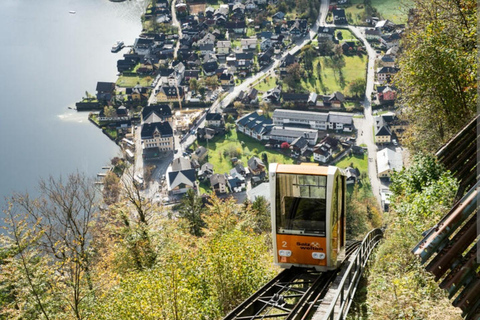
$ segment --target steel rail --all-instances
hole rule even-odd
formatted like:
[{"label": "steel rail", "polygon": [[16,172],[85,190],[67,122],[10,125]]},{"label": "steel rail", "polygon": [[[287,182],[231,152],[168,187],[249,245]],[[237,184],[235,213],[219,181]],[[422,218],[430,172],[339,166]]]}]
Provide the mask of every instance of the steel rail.
[{"label": "steel rail", "polygon": [[[374,229],[368,233],[362,242],[352,262],[347,269],[338,287],[337,293],[331,303],[328,310],[323,319],[334,320],[345,319],[352,302],[360,279],[366,264],[371,253],[383,236],[383,231],[380,229]],[[341,305],[337,308],[337,302]]]},{"label": "steel rail", "polygon": [[[304,314],[305,310],[310,310],[312,305],[312,301],[316,301],[327,292],[338,271],[319,272],[312,269],[297,268],[293,267],[282,271],[274,278],[238,306],[222,319],[227,320],[235,320],[278,319],[296,319]],[[359,242],[355,242],[346,247],[346,259],[359,247]]]}]

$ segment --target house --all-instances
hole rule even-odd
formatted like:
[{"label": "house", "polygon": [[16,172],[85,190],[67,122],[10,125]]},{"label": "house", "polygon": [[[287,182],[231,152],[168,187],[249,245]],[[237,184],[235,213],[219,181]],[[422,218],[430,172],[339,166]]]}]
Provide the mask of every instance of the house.
[{"label": "house", "polygon": [[273,126],[269,134],[268,135],[269,139],[277,142],[280,144],[284,142],[292,143],[296,139],[302,136],[308,141],[309,145],[314,145],[318,139],[318,130],[305,128],[292,127],[283,125],[284,126]]},{"label": "house", "polygon": [[311,129],[322,130],[327,130],[328,120],[329,113],[314,112],[310,111],[291,110],[287,109],[275,109],[272,117],[274,126],[283,126],[283,125],[307,127]]},{"label": "house", "polygon": [[257,5],[256,5],[254,0],[246,0],[245,3],[245,10],[247,10],[251,11],[256,9],[257,7]]},{"label": "house", "polygon": [[332,40],[333,42],[334,36],[334,28],[328,27],[320,27],[318,30],[318,39],[319,41]]},{"label": "house", "polygon": [[139,54],[146,55],[150,54],[150,50],[153,48],[154,44],[154,39],[152,38],[136,38],[133,46],[135,53]]},{"label": "house", "polygon": [[258,95],[258,90],[252,87],[252,88],[249,89],[249,91],[244,97],[242,101],[245,104],[256,104],[258,101],[257,97]]},{"label": "house", "polygon": [[131,116],[130,116],[128,111],[125,106],[121,106],[117,108],[113,114],[109,114],[109,115],[105,114],[105,109],[103,109],[99,112],[98,116],[98,120],[101,121],[118,122],[127,121],[131,119]]},{"label": "house", "polygon": [[401,153],[395,151],[388,148],[383,149],[377,152],[377,172],[379,178],[385,178],[389,179],[393,171],[400,171],[403,167],[403,162]]},{"label": "house", "polygon": [[203,45],[199,45],[199,50],[202,55],[207,55],[205,54],[211,53],[211,54],[215,53],[215,48],[214,44],[201,44]]},{"label": "house", "polygon": [[310,92],[309,97],[307,101],[307,104],[310,106],[316,106],[317,104],[317,100],[318,96],[317,93],[313,92]]},{"label": "house", "polygon": [[137,85],[138,86],[136,86],[132,88],[127,88],[125,89],[125,93],[127,96],[129,100],[136,101],[147,101],[148,99],[148,88]]},{"label": "house", "polygon": [[272,58],[274,54],[274,49],[271,47],[265,51],[261,53],[260,54],[258,57],[258,62],[261,66],[265,66],[269,65],[272,61]]},{"label": "house", "polygon": [[382,65],[386,67],[395,67],[395,56],[391,55],[383,55],[380,60]]},{"label": "house", "polygon": [[289,34],[294,37],[302,36],[306,34],[308,24],[306,19],[297,19],[293,20],[287,21],[287,25]]},{"label": "house", "polygon": [[246,38],[240,40],[242,50],[255,50],[257,45],[257,39],[255,38]]},{"label": "house", "polygon": [[216,39],[214,35],[210,33],[207,33],[204,37],[196,42],[196,45],[200,47],[200,46],[208,44],[214,45]]},{"label": "house", "polygon": [[282,76],[286,75],[287,71],[287,67],[291,65],[296,62],[296,60],[295,56],[288,53],[284,59],[281,62],[279,67],[280,73]]},{"label": "house", "polygon": [[347,113],[335,112],[329,112],[328,124],[328,128],[332,130],[342,130],[345,132],[352,132],[353,130],[353,118],[352,114]]},{"label": "house", "polygon": [[184,74],[184,81],[188,83],[192,78],[198,80],[200,72],[199,70],[186,70]]},{"label": "house", "polygon": [[205,122],[205,126],[208,127],[223,127],[224,123],[224,121],[221,113],[207,113],[206,115]]},{"label": "house", "polygon": [[357,168],[347,167],[344,171],[346,175],[346,184],[355,184],[359,178],[360,177],[360,173],[358,169]]},{"label": "house", "polygon": [[260,43],[260,49],[261,51],[265,51],[271,48],[272,46],[272,42],[270,38],[265,38],[267,39],[262,39]]},{"label": "house", "polygon": [[293,103],[296,105],[306,105],[309,98],[309,93],[282,93],[282,97],[283,103]]},{"label": "house", "polygon": [[319,146],[313,150],[314,161],[317,161],[322,163],[326,163],[331,160],[331,155],[330,150],[323,146]]},{"label": "house", "polygon": [[218,41],[217,44],[216,49],[216,53],[220,55],[220,54],[224,55],[228,55],[230,52],[231,46],[231,42],[229,41]]},{"label": "house", "polygon": [[392,134],[389,126],[388,125],[381,116],[377,116],[379,117],[375,117],[375,142],[378,144],[390,143],[391,142]]},{"label": "house", "polygon": [[392,76],[396,74],[398,71],[398,69],[393,67],[382,67],[377,70],[377,79],[380,84],[386,83],[390,83]]},{"label": "house", "polygon": [[266,168],[265,164],[257,157],[253,156],[248,161],[248,167],[251,174],[252,172],[252,175],[256,176],[260,175],[265,172],[265,168]]},{"label": "house", "polygon": [[342,93],[337,91],[328,96],[325,97],[327,102],[331,107],[341,108],[343,105],[344,100],[345,102],[345,97]]},{"label": "house", "polygon": [[387,48],[388,49],[395,46],[398,46],[401,38],[401,35],[398,33],[396,32],[389,35],[383,36],[380,40]]},{"label": "house", "polygon": [[96,89],[96,94],[97,100],[102,101],[109,101],[113,98],[115,89],[115,83],[111,82],[97,82]]},{"label": "house", "polygon": [[390,104],[394,102],[396,98],[396,91],[395,87],[386,85],[388,86],[377,86],[377,98],[380,104]]},{"label": "house", "polygon": [[198,176],[203,178],[207,177],[207,178],[211,176],[209,175],[212,175],[214,171],[213,169],[214,169],[213,165],[211,163],[207,162],[201,166],[199,173],[198,171]]},{"label": "house", "polygon": [[245,21],[240,21],[236,22],[232,21],[227,21],[229,22],[225,22],[225,28],[229,30],[229,31],[233,31],[236,34],[244,34],[246,30],[246,25]]},{"label": "house", "polygon": [[267,140],[272,127],[273,127],[272,120],[268,119],[264,116],[260,115],[256,112],[253,112],[242,117],[236,121],[236,127],[237,131],[241,132],[255,139],[260,141]]},{"label": "house", "polygon": [[189,160],[181,157],[174,160],[167,170],[166,174],[168,190],[171,193],[176,195],[186,193],[190,189],[195,189],[195,169],[192,168]]},{"label": "house", "polygon": [[218,63],[216,60],[212,59],[209,60],[202,65],[205,75],[210,76],[214,75],[215,72],[218,68]]},{"label": "house", "polygon": [[352,41],[344,41],[342,45],[342,50],[345,55],[350,55],[355,53],[357,45],[356,42]]},{"label": "house", "polygon": [[301,155],[307,150],[308,146],[308,140],[304,138],[306,137],[301,136],[296,139],[290,144],[290,148],[294,154],[298,156]]},{"label": "house", "polygon": [[380,31],[375,29],[366,29],[364,33],[365,33],[365,37],[367,40],[374,41],[380,41],[382,35]]},{"label": "house", "polygon": [[199,161],[200,161],[204,160],[208,153],[208,151],[205,147],[201,146],[200,146],[191,154],[192,159],[196,159]]},{"label": "house", "polygon": [[150,123],[167,121],[171,122],[172,120],[172,113],[171,109],[168,105],[162,104],[158,105],[149,105],[143,108],[141,115],[141,119],[142,123]]},{"label": "house", "polygon": [[141,136],[142,144],[144,149],[143,156],[144,160],[148,160],[153,158],[157,158],[164,153],[169,151],[173,151],[174,147],[174,140],[172,127],[168,121],[161,122],[156,122],[146,123],[142,124],[141,132]]},{"label": "house", "polygon": [[163,86],[158,89],[157,90],[156,96],[157,102],[167,102],[174,101],[183,100],[184,96],[184,91],[182,87],[178,87],[178,91],[176,87],[167,86]]},{"label": "house", "polygon": [[326,137],[321,140],[319,144],[315,146],[313,152],[315,162],[316,161],[323,162],[321,163],[326,163],[331,160],[332,155],[334,151],[338,148],[339,140],[333,137],[327,135]]},{"label": "house", "polygon": [[266,102],[276,103],[279,102],[281,93],[281,87],[279,86],[276,87],[271,89],[264,93],[262,100]]},{"label": "house", "polygon": [[342,8],[336,8],[338,9],[333,9],[332,12],[335,26],[336,25],[347,25],[348,23],[345,13],[345,10]]},{"label": "house", "polygon": [[[227,177],[227,183],[232,193],[233,192],[240,192],[246,188],[245,178],[241,175],[238,174],[234,175],[233,176],[232,174]],[[233,169],[232,169],[231,172],[235,170]]]},{"label": "house", "polygon": [[226,193],[227,191],[227,180],[225,177],[225,175],[216,173],[217,174],[212,174],[210,177],[210,184],[215,193]]},{"label": "house", "polygon": [[232,74],[228,72],[224,72],[220,75],[219,79],[221,83],[222,86],[230,86],[234,85],[234,78],[233,74]]},{"label": "house", "polygon": [[272,16],[272,20],[274,23],[278,22],[283,21],[285,17],[285,13],[284,13],[280,11],[279,11]]}]

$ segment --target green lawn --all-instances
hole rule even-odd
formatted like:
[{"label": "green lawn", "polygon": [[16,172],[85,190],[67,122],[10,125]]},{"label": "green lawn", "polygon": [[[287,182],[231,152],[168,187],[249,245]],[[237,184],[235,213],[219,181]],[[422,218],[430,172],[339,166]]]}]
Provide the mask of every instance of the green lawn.
[{"label": "green lawn", "polygon": [[241,41],[239,40],[233,40],[232,43],[232,49],[236,47],[239,48],[241,47]]},{"label": "green lawn", "polygon": [[[381,19],[387,19],[397,24],[406,23],[408,10],[410,8],[414,5],[412,0],[372,0],[371,3],[372,7],[376,8],[378,12]],[[350,0],[350,6],[345,9],[347,19],[351,16],[352,21],[348,21],[356,25],[365,25],[365,9],[363,0]],[[356,6],[359,4],[360,8]]]},{"label": "green lawn", "polygon": [[348,29],[335,29],[335,36],[337,36],[338,32],[341,32],[342,36],[342,39],[338,39],[341,41],[358,41],[358,40],[352,32]]},{"label": "green lawn", "polygon": [[261,92],[265,92],[275,87],[276,83],[276,77],[270,77],[268,76],[260,81],[254,88]]},{"label": "green lawn", "polygon": [[348,167],[353,163],[353,167],[359,169],[360,173],[368,173],[368,158],[366,154],[361,155],[363,156],[355,155],[347,156],[345,157],[334,165],[340,168],[344,169]]},{"label": "green lawn", "polygon": [[[302,88],[308,91],[314,91],[320,94],[328,94],[337,91],[347,93],[348,85],[352,80],[365,77],[365,73],[367,61],[366,56],[359,57],[357,56],[344,56],[345,60],[345,66],[342,70],[345,81],[345,85],[342,89],[338,72],[332,68],[326,67],[326,61],[331,58],[322,56],[315,59],[313,63],[314,67],[314,72],[309,74],[309,78],[301,81]],[[323,87],[321,86],[317,72],[316,65],[320,62],[322,67],[321,71],[322,75]]]},{"label": "green lawn", "polygon": [[[245,167],[247,163],[250,158],[255,155],[261,158],[261,155],[264,151],[267,155],[269,164],[275,162],[286,164],[294,164],[293,159],[271,149],[266,149],[263,144],[241,133],[237,133],[236,130],[231,130],[228,135],[221,137],[216,137],[208,142],[208,161],[213,165],[215,173],[220,173],[220,174],[229,172],[233,167],[231,160],[230,155],[224,156],[224,153],[232,153],[237,152],[241,154],[237,157]],[[207,147],[207,142],[201,142],[200,145]]]},{"label": "green lawn", "polygon": [[395,23],[400,24],[407,22],[408,14],[408,10],[413,7],[413,0],[372,0],[371,2],[372,6],[376,8],[380,14],[382,18],[387,19]]},{"label": "green lawn", "polygon": [[140,86],[146,87],[151,85],[154,79],[150,76],[126,76],[122,75],[118,77],[116,84],[121,87],[134,87],[138,84],[140,84]]}]

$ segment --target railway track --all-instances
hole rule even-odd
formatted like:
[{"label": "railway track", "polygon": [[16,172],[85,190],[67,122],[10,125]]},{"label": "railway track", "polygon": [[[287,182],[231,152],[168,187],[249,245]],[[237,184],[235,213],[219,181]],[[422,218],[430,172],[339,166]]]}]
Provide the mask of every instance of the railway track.
[{"label": "railway track", "polygon": [[[338,270],[325,272],[320,272],[313,269],[294,268],[285,269],[274,278],[227,315],[223,320],[243,320],[266,319],[298,320],[305,319],[315,310],[317,305],[328,290],[329,286],[337,276]],[[346,261],[351,254],[356,252],[360,245],[360,241],[356,241],[349,244],[346,248]]]}]

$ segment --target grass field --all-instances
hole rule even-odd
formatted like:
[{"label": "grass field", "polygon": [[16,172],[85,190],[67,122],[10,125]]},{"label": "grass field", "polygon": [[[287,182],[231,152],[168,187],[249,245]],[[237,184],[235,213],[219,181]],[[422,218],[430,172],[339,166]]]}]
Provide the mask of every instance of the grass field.
[{"label": "grass field", "polygon": [[[381,19],[387,19],[395,23],[399,24],[406,23],[408,10],[410,8],[414,5],[412,0],[371,0],[372,7],[376,8],[379,14]],[[361,18],[364,16],[365,8],[363,4],[365,2],[362,0],[350,0],[351,5],[345,9],[347,17],[350,13],[354,25],[364,25],[365,21]],[[360,8],[356,6],[359,4]]]},{"label": "grass field", "polygon": [[409,8],[412,8],[414,4],[412,0],[371,0],[372,6],[377,9],[381,16],[385,19],[387,19],[397,24],[407,23],[407,17]]},{"label": "grass field", "polygon": [[360,173],[368,173],[368,158],[366,154],[361,155],[363,156],[355,155],[347,156],[343,158],[343,159],[336,163],[334,165],[344,169],[348,167],[353,163],[353,167],[359,169]]},{"label": "grass field", "polygon": [[150,76],[124,76],[122,75],[118,77],[116,84],[121,87],[133,87],[137,85],[138,84],[141,86],[146,87],[151,85],[154,79]]},{"label": "grass field", "polygon": [[[269,163],[278,162],[278,163],[291,164],[293,163],[293,159],[271,149],[266,149],[263,144],[241,133],[237,133],[236,130],[231,130],[229,135],[221,137],[217,137],[209,141],[208,146],[208,161],[213,165],[215,173],[220,173],[220,174],[229,172],[233,167],[230,156],[224,156],[224,153],[238,152],[240,154],[238,158],[245,167],[247,163],[250,158],[255,155],[261,158],[261,154],[265,152],[267,155]],[[199,144],[207,148],[207,142],[202,142]]]},{"label": "grass field", "polygon": [[341,32],[343,38],[338,40],[345,41],[358,41],[358,40],[352,32],[348,29],[337,29],[339,28],[335,29],[335,36],[337,36],[338,32]]},{"label": "grass field", "polygon": [[275,87],[276,83],[276,78],[274,77],[267,77],[263,79],[255,86],[253,87],[256,89],[260,92],[265,92]]},{"label": "grass field", "polygon": [[[332,68],[326,68],[326,60],[331,58],[329,57],[319,57],[314,60],[314,70],[313,74],[309,74],[309,78],[304,81],[302,79],[301,86],[306,90],[326,94],[336,91],[346,92],[349,83],[353,80],[360,78],[364,78],[365,74],[367,60],[365,55],[361,57],[355,56],[344,56],[345,60],[345,66],[342,70],[345,80],[345,86],[343,89],[340,82],[339,73]],[[317,63],[321,63],[322,68],[321,73],[324,89],[322,90],[316,68]]]}]

